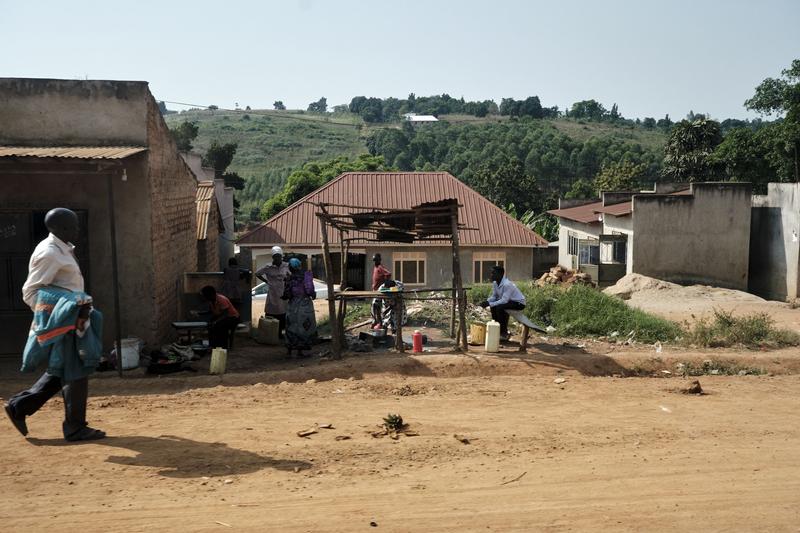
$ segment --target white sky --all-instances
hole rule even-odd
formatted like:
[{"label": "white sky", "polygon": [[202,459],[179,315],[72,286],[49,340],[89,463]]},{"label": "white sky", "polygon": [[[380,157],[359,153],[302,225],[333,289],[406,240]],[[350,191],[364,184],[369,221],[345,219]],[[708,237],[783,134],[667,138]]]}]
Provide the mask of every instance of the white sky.
[{"label": "white sky", "polygon": [[353,95],[406,97],[409,92],[424,95],[444,93],[473,100],[540,95],[543,105],[564,108],[577,100],[595,98],[609,108],[616,102],[625,117],[683,117],[690,109],[719,118],[755,116],[741,105],[763,78],[777,75],[800,55],[800,0],[721,1],[701,0],[644,0],[568,1],[388,0],[182,1],[108,1],[0,0],[0,76],[148,80],[155,98],[232,108],[235,102],[255,108],[271,107],[273,100],[281,100],[290,108],[300,108],[325,95],[329,104],[348,103]]}]

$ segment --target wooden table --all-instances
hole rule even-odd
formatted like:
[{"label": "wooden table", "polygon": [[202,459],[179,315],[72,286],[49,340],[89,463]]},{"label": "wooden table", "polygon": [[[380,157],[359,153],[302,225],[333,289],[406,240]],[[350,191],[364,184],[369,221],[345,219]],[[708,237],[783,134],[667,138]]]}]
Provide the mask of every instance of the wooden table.
[{"label": "wooden table", "polygon": [[192,343],[192,331],[198,331],[200,330],[204,331],[208,330],[208,322],[202,321],[178,321],[172,322],[172,326],[178,333],[180,340],[180,332],[185,330],[187,334],[187,341],[190,346]]}]

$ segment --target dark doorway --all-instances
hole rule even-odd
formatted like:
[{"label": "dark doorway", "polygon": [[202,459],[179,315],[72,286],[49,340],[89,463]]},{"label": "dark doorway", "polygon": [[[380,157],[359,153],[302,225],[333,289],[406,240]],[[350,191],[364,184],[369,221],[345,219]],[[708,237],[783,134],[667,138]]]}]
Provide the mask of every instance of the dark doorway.
[{"label": "dark doorway", "polygon": [[[32,313],[22,299],[22,287],[27,277],[30,257],[36,245],[49,234],[44,224],[45,211],[0,210],[0,354],[20,354],[25,344],[32,317]],[[81,232],[79,240],[76,244],[76,255],[88,289],[89,271],[88,232],[88,212],[75,210],[79,217]]]}]

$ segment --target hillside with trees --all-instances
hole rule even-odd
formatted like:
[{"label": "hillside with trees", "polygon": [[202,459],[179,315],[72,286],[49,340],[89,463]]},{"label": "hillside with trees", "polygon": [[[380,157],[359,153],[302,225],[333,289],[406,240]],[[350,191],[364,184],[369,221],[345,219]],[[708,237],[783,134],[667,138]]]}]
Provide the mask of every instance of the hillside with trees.
[{"label": "hillside with trees", "polygon": [[[615,103],[609,108],[594,100],[577,101],[564,111],[543,105],[538,97],[472,102],[441,95],[418,97],[412,93],[405,99],[357,96],[347,105],[328,106],[325,96],[309,104],[306,111],[287,111],[281,100],[274,103],[274,110],[194,110],[164,115],[179,145],[203,153],[233,146],[226,154],[224,177],[239,189],[239,221],[264,220],[345,170],[443,170],[451,173],[521,220],[542,224],[549,234],[554,227],[540,213],[555,206],[559,197],[594,198],[600,190],[649,188],[656,181],[738,180],[754,182],[757,193],[765,190],[767,181],[800,181],[800,108],[800,60],[796,60],[777,78],[764,80],[744,106],[765,115],[778,114],[775,121],[726,119],[720,122],[690,111],[686,118],[675,123],[669,116],[626,119]],[[437,115],[440,122],[413,125],[402,118],[405,113]]]}]

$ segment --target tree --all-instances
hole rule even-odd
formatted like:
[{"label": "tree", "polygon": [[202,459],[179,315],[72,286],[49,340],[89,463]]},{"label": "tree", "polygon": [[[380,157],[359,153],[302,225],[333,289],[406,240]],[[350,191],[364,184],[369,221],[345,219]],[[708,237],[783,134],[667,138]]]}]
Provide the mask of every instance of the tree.
[{"label": "tree", "polygon": [[565,199],[586,199],[597,198],[597,192],[593,183],[588,180],[582,178],[574,181],[570,189],[565,195]]},{"label": "tree", "polygon": [[281,192],[276,195],[266,202],[261,210],[261,218],[265,221],[344,172],[365,172],[393,170],[385,165],[383,157],[364,154],[353,160],[344,156],[323,162],[310,162],[295,170],[290,174]]},{"label": "tree", "polygon": [[227,143],[223,145],[214,140],[203,158],[203,164],[214,169],[215,173],[215,178],[219,179],[222,178],[225,171],[231,163],[238,147],[237,143]]},{"label": "tree", "polygon": [[274,102],[273,105],[274,110],[286,110],[286,108],[283,102],[279,100],[278,100]]},{"label": "tree", "polygon": [[541,193],[534,178],[526,173],[522,162],[517,157],[503,157],[484,164],[475,172],[471,185],[482,195],[498,206],[513,206],[522,212],[541,209]]},{"label": "tree", "polygon": [[719,123],[709,119],[700,119],[693,122],[684,120],[673,127],[666,143],[664,151],[664,166],[661,174],[669,180],[680,182],[709,181],[719,177],[719,167],[717,162],[712,156],[715,149],[722,141],[722,137]]},{"label": "tree", "polygon": [[782,71],[782,78],[767,78],[756,88],[754,96],[744,103],[747,108],[768,115],[775,114],[785,114],[781,127],[775,130],[775,137],[783,146],[785,154],[793,160],[794,181],[800,181],[800,59],[795,59],[789,68]]},{"label": "tree", "polygon": [[325,113],[327,110],[327,101],[325,97],[322,97],[317,101],[309,104],[307,110],[308,112],[319,113]]},{"label": "tree", "polygon": [[573,103],[569,113],[569,117],[579,119],[585,119],[595,121],[601,121],[609,114],[602,104],[592,99],[593,100],[586,100]]},{"label": "tree", "polygon": [[634,164],[629,161],[622,161],[605,165],[595,178],[594,183],[595,189],[598,193],[602,191],[633,191],[638,189],[646,173],[646,166],[642,164]]},{"label": "tree", "polygon": [[657,121],[656,126],[661,129],[667,131],[673,126],[674,122],[670,119],[669,114],[666,114],[664,118]]},{"label": "tree", "polygon": [[783,181],[771,164],[771,135],[764,130],[756,132],[744,127],[732,129],[727,135],[722,142],[714,151],[713,158],[719,164],[727,179],[735,181],[744,181],[753,183],[755,192],[766,194],[766,184],[770,182]]},{"label": "tree", "polygon": [[654,129],[656,126],[656,122],[655,118],[649,117],[645,117],[642,121],[642,126],[646,129]]},{"label": "tree", "polygon": [[193,147],[192,143],[197,137],[199,129],[198,125],[194,122],[185,121],[174,128],[170,128],[170,133],[174,140],[179,151],[184,152],[190,151]]},{"label": "tree", "polygon": [[208,110],[213,111],[218,110],[219,108],[218,106],[214,105],[209,105],[207,108]]}]

